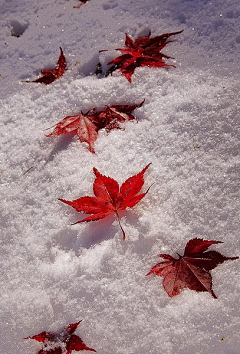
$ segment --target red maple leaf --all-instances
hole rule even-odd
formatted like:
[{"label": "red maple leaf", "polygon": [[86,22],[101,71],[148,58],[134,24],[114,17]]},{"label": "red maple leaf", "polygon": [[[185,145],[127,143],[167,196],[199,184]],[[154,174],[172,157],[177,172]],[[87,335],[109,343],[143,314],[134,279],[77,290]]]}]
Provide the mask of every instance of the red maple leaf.
[{"label": "red maple leaf", "polygon": [[152,67],[176,67],[173,65],[166,64],[163,60],[163,58],[171,58],[160,51],[169,43],[173,41],[168,39],[170,36],[178,34],[183,31],[177,31],[179,32],[166,33],[159,36],[154,37],[150,38],[151,32],[148,36],[140,37],[134,40],[126,33],[125,48],[119,48],[115,49],[122,51],[122,55],[114,59],[107,64],[114,66],[108,70],[107,76],[110,72],[111,73],[117,69],[119,69],[126,78],[131,82],[131,77],[137,67],[141,67],[145,66]]},{"label": "red maple leaf", "polygon": [[68,116],[58,123],[52,133],[45,136],[51,137],[69,133],[74,132],[78,137],[81,142],[85,142],[88,144],[88,148],[90,152],[94,153],[94,143],[97,138],[99,130],[105,128],[108,132],[113,129],[119,129],[121,128],[120,124],[126,121],[135,119],[135,117],[131,114],[134,109],[141,106],[144,102],[144,99],[140,104],[130,105],[118,105],[108,106],[103,110],[99,111],[95,108],[85,113],[81,113],[77,115],[73,116]]},{"label": "red maple leaf", "polygon": [[94,150],[93,146],[95,141],[96,141],[98,134],[98,130],[96,125],[87,115],[87,114],[80,113],[79,115],[65,117],[64,119],[57,124],[54,130],[51,134],[45,136],[47,137],[51,137],[69,133],[74,132],[78,136],[80,141],[82,142],[86,142],[88,145],[89,151],[94,152]]},{"label": "red maple leaf", "polygon": [[213,269],[218,265],[228,260],[234,260],[239,258],[237,257],[226,257],[215,251],[206,251],[213,244],[223,243],[220,241],[209,241],[197,238],[193,238],[187,243],[185,248],[184,255],[176,259],[167,254],[161,254],[158,256],[166,260],[159,263],[154,266],[147,275],[154,274],[164,277],[163,284],[165,290],[170,297],[178,295],[183,288],[188,288],[199,292],[206,291],[210,292],[213,297],[217,298],[212,289],[212,278],[209,271]]},{"label": "red maple leaf", "polygon": [[46,332],[41,332],[39,335],[31,336],[24,339],[33,339],[44,344],[44,348],[39,351],[38,354],[71,354],[73,350],[76,351],[86,350],[96,352],[95,350],[91,348],[86,346],[80,337],[74,334],[73,334],[77,328],[81,321],[69,325],[63,329],[60,333]]},{"label": "red maple leaf", "polygon": [[41,74],[44,76],[38,78],[38,79],[30,81],[24,81],[27,82],[32,82],[43,83],[47,85],[50,84],[60,77],[65,73],[66,69],[66,60],[61,47],[60,48],[60,55],[57,63],[54,69],[44,70],[46,69],[41,70]]},{"label": "red maple leaf", "polygon": [[82,212],[86,214],[93,214],[76,223],[78,223],[102,219],[114,212],[117,217],[118,221],[123,234],[123,239],[125,239],[125,233],[121,225],[120,220],[119,211],[134,207],[146,194],[149,189],[144,193],[138,194],[140,191],[144,183],[143,175],[150,165],[149,163],[141,172],[127,179],[120,188],[117,181],[109,177],[100,174],[96,168],[92,168],[96,177],[93,186],[93,190],[95,197],[82,197],[73,201],[69,201],[62,199],[59,200],[71,206],[79,212]]}]

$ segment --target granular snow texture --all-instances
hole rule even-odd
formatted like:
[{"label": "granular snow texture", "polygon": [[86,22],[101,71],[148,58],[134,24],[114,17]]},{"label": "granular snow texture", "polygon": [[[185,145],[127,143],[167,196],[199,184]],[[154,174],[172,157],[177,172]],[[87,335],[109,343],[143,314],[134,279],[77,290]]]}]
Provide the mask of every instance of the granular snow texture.
[{"label": "granular snow texture", "polygon": [[[159,253],[182,254],[187,241],[194,237],[225,242],[211,247],[228,257],[239,256],[239,71],[240,44],[239,21],[240,8],[238,0],[169,0],[90,0],[79,8],[74,8],[78,0],[0,0],[1,12],[0,38],[1,130],[0,150],[1,208],[1,249],[0,354],[35,354],[41,349],[41,343],[22,339],[45,331],[59,331],[68,324],[83,320],[76,332],[88,346],[93,348],[100,354],[239,354],[239,288],[238,261],[226,262],[212,271],[213,289],[219,299],[213,299],[209,293],[199,293],[186,289],[171,299],[164,290],[161,277],[145,276],[157,261]],[[83,216],[57,199],[71,200],[93,195],[92,184],[94,180],[93,167],[122,183],[129,177],[138,173],[151,161],[151,165],[145,174],[144,192],[151,186],[147,195],[133,208],[122,212],[120,217],[127,236],[124,242],[116,218],[112,215],[103,220],[74,225]],[[126,32],[133,38],[148,34],[149,29],[154,37],[166,32],[182,31],[163,51],[174,59],[165,60],[177,67],[171,69],[142,67],[135,70],[131,84],[117,71],[107,78],[93,74],[99,61],[105,71],[107,63],[120,53],[114,49],[123,47]],[[133,112],[139,121],[127,122],[122,130],[100,131],[93,154],[73,135],[46,138],[53,126],[65,117],[108,105],[140,103],[144,98],[145,104]],[[53,68],[59,56],[59,47],[63,48],[67,61],[68,71],[51,85],[23,82],[38,78],[41,69]]]}]

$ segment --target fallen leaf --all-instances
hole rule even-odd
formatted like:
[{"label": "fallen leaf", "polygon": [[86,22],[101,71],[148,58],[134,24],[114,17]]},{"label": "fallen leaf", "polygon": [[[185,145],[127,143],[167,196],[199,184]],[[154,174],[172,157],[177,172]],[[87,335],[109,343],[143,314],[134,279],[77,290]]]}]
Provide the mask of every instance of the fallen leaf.
[{"label": "fallen leaf", "polygon": [[163,59],[167,58],[165,59],[172,58],[164,54],[160,51],[169,43],[173,41],[168,39],[173,35],[181,33],[182,31],[167,33],[154,37],[150,38],[151,33],[147,36],[139,37],[134,40],[126,33],[125,48],[118,48],[115,50],[120,50],[123,54],[109,62],[108,65],[113,65],[107,73],[107,75],[112,74],[113,71],[120,69],[121,73],[131,82],[131,77],[137,67],[141,67],[145,66],[152,67],[175,67],[174,65],[170,65],[165,63]]},{"label": "fallen leaf", "polygon": [[207,291],[215,298],[217,298],[212,289],[212,278],[209,271],[213,269],[218,265],[228,260],[235,260],[239,257],[226,257],[215,251],[206,251],[213,244],[223,243],[220,241],[209,241],[197,238],[193,238],[187,243],[185,248],[184,255],[176,259],[167,254],[161,254],[158,256],[166,260],[159,263],[154,266],[147,275],[153,274],[164,277],[163,284],[165,290],[170,297],[178,295],[183,288],[187,288],[200,292]]},{"label": "fallen leaf", "polygon": [[148,164],[141,172],[127,179],[120,188],[117,181],[109,177],[100,174],[96,168],[92,168],[96,177],[93,186],[93,190],[95,197],[82,197],[73,201],[69,201],[62,199],[59,200],[71,206],[79,212],[87,214],[93,214],[76,223],[78,223],[102,219],[114,212],[117,218],[123,235],[123,239],[125,239],[125,233],[121,225],[120,220],[119,211],[134,207],[146,194],[149,189],[144,193],[138,194],[140,191],[144,183],[144,179],[143,177],[150,164]]},{"label": "fallen leaf", "polygon": [[107,132],[113,129],[120,129],[121,125],[120,124],[130,120],[132,120],[136,118],[131,114],[134,109],[141,106],[144,102],[144,99],[140,104],[130,105],[118,105],[108,106],[103,110],[99,111],[95,108],[85,113],[81,113],[77,115],[73,116],[68,116],[58,123],[52,133],[45,137],[51,137],[69,133],[74,132],[78,137],[81,142],[85,142],[88,144],[88,148],[90,152],[94,153],[94,143],[96,140],[98,135],[98,131],[105,128]]},{"label": "fallen leaf", "polygon": [[83,341],[82,341],[80,337],[74,334],[72,334],[69,340],[66,345],[67,353],[67,354],[71,354],[72,351],[79,351],[84,350],[96,352],[96,350],[85,345]]},{"label": "fallen leaf", "polygon": [[128,121],[136,119],[135,116],[132,115],[132,111],[142,106],[145,100],[142,100],[139,104],[129,105],[118,105],[106,106],[106,107],[103,111],[98,111],[94,109],[88,112],[88,114],[91,118],[90,119],[97,125],[98,129],[99,130],[105,128],[108,132],[113,129],[121,129],[122,127],[120,124],[125,122]]},{"label": "fallen leaf", "polygon": [[77,328],[81,321],[69,325],[63,329],[60,333],[46,332],[41,332],[40,334],[28,337],[23,339],[33,339],[44,344],[44,348],[39,351],[38,354],[70,354],[74,351],[78,351],[85,350],[96,352],[93,348],[87,347],[79,336],[73,334]]},{"label": "fallen leaf", "polygon": [[97,138],[98,134],[98,130],[96,124],[93,123],[91,119],[89,119],[87,115],[80,113],[79,115],[73,116],[69,116],[65,117],[62,121],[57,124],[55,130],[50,134],[45,136],[47,137],[51,137],[69,133],[71,132],[75,132],[81,142],[86,142],[88,145],[89,151],[94,152],[94,148],[93,147],[94,143]]},{"label": "fallen leaf", "polygon": [[41,73],[43,76],[35,80],[29,81],[24,81],[27,82],[33,82],[42,83],[47,85],[50,84],[60,77],[65,73],[66,69],[66,59],[63,53],[63,51],[61,47],[60,48],[60,55],[57,63],[54,69],[46,70],[45,69],[41,70]]}]

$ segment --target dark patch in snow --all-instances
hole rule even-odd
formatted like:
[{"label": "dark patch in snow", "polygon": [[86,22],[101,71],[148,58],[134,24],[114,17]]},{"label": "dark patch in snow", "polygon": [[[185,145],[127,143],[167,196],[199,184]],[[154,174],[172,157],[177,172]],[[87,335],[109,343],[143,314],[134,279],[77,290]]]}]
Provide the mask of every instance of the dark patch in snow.
[{"label": "dark patch in snow", "polygon": [[65,150],[72,141],[73,137],[74,137],[74,133],[70,133],[61,137],[57,137],[55,138],[59,140],[56,143],[56,144],[50,153],[47,159],[45,164],[46,164],[54,159],[55,155],[62,150]]},{"label": "dark patch in snow", "polygon": [[28,24],[26,23],[21,23],[16,20],[12,20],[10,23],[9,28],[10,26],[11,35],[18,38],[25,32],[28,27]]},{"label": "dark patch in snow", "polygon": [[82,65],[80,70],[83,75],[85,76],[94,75],[98,64],[99,62],[99,57],[97,53],[96,55],[94,55],[92,59],[91,59],[86,63]]}]

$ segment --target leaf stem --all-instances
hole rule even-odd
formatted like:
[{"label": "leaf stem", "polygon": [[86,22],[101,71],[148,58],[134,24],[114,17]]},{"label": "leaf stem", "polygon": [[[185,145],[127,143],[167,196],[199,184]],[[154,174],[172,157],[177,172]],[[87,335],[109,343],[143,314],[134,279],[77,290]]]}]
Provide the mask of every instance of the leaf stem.
[{"label": "leaf stem", "polygon": [[182,257],[179,253],[175,253],[179,256],[179,259],[183,258]]},{"label": "leaf stem", "polygon": [[116,213],[119,225],[123,234],[123,240],[127,239],[126,238],[126,236],[125,231],[124,231],[120,221],[120,218],[118,213],[116,209],[115,213]]},{"label": "leaf stem", "polygon": [[32,167],[28,168],[29,169],[25,171],[22,175],[22,176],[26,175],[29,171],[35,167],[36,166],[30,166]]}]

